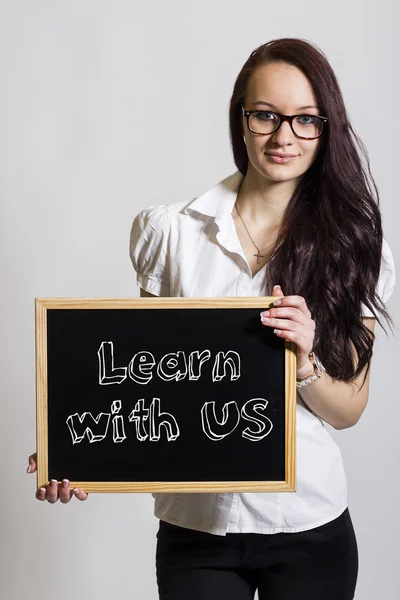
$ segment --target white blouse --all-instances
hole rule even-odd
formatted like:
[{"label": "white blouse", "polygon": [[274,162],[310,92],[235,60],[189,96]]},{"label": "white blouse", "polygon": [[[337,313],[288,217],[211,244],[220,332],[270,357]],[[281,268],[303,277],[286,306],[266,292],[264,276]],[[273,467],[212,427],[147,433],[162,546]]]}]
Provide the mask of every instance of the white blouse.
[{"label": "white blouse", "polygon": [[[232,212],[243,175],[237,171],[194,200],[148,207],[140,212],[133,221],[130,244],[130,254],[139,286],[149,293],[164,297],[271,296],[273,282],[266,283],[265,266],[253,277],[236,232]],[[227,493],[155,493],[155,516],[176,525],[220,535],[230,532],[274,533],[283,532],[299,532],[319,526],[338,517],[347,508],[347,483],[340,450],[321,419],[308,412],[297,391],[296,420],[297,448],[296,456],[297,472],[297,492]],[[383,241],[381,269],[377,292],[385,304],[391,295],[395,284],[395,267],[393,257],[388,244]],[[365,317],[374,315],[362,304],[362,313]]]}]

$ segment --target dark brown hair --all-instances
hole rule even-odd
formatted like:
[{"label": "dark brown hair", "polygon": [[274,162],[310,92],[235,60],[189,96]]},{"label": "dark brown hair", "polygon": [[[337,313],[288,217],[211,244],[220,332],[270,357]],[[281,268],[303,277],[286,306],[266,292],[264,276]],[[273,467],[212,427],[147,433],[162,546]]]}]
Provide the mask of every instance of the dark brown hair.
[{"label": "dark brown hair", "polygon": [[[247,172],[248,158],[243,136],[241,105],[245,100],[248,83],[256,69],[272,62],[283,62],[295,66],[303,72],[310,82],[322,115],[328,117],[314,162],[301,179],[286,208],[274,251],[267,266],[267,278],[281,286],[285,295],[300,295],[304,297],[316,325],[313,349],[332,378],[352,382],[368,363],[367,374],[369,370],[375,336],[362,322],[361,301],[371,310],[380,325],[384,328],[377,314],[381,313],[391,326],[393,321],[376,291],[380,270],[383,233],[378,190],[371,173],[367,150],[350,123],[338,81],[326,57],[318,47],[305,40],[293,38],[283,38],[268,42],[252,52],[236,79],[230,103],[230,136],[235,164],[243,176]],[[362,162],[355,143],[356,141],[366,162],[366,168]],[[352,344],[359,360],[354,365]]]}]

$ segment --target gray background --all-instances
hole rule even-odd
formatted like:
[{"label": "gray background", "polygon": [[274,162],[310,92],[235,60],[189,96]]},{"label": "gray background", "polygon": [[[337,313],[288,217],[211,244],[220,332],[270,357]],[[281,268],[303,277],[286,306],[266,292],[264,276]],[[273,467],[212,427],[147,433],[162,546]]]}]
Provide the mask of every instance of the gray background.
[{"label": "gray background", "polygon": [[[394,2],[336,2],[330,6],[316,2],[269,3],[253,0],[251,4],[229,1],[192,3],[159,1],[141,4],[126,0],[11,0],[0,2],[0,45],[1,319],[1,415],[0,430],[2,495],[0,517],[1,562],[0,596],[9,600],[100,599],[157,598],[154,556],[157,521],[153,516],[153,500],[150,494],[91,495],[86,503],[73,499],[68,505],[41,503],[34,499],[36,476],[26,475],[27,457],[35,448],[34,297],[74,296],[81,297],[126,297],[139,295],[127,250],[132,219],[145,206],[184,200],[198,195],[235,170],[228,139],[228,104],[235,78],[251,51],[272,38],[291,36],[312,40],[324,51],[338,77],[352,121],[369,151],[372,169],[380,190],[385,236],[399,265],[398,208],[399,119],[397,115],[399,41],[393,16]],[[396,600],[398,592],[395,557],[399,532],[398,501],[398,377],[399,336],[387,338],[377,326],[369,404],[357,427],[333,433],[342,450],[349,482],[349,503],[358,538],[360,565],[357,600]],[[387,305],[397,323],[399,317],[398,286]]]}]

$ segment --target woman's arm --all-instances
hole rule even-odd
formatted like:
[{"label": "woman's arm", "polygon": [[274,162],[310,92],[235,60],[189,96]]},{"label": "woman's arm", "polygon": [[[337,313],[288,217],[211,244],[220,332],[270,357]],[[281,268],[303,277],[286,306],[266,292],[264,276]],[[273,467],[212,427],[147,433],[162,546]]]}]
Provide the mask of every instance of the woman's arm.
[{"label": "woman's arm", "polygon": [[[336,429],[344,429],[355,425],[361,416],[367,404],[369,392],[369,383],[371,367],[361,391],[359,391],[362,384],[367,366],[366,365],[362,372],[354,382],[349,383],[341,381],[335,381],[325,372],[322,373],[321,377],[310,384],[298,389],[300,395],[303,401],[311,411]],[[370,331],[374,332],[376,318],[364,317],[363,322]]]}]

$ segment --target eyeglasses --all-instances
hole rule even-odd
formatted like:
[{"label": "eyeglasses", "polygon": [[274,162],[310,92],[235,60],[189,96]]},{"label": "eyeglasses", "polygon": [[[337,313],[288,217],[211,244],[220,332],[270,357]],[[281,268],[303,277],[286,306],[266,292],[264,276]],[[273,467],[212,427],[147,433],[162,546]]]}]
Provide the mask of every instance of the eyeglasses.
[{"label": "eyeglasses", "polygon": [[248,129],[253,133],[260,135],[267,135],[276,132],[284,121],[288,121],[295,136],[301,139],[316,139],[322,134],[324,123],[329,122],[327,117],[306,114],[296,115],[284,115],[276,112],[255,110],[250,111],[246,111],[242,104],[242,114],[246,117]]}]

